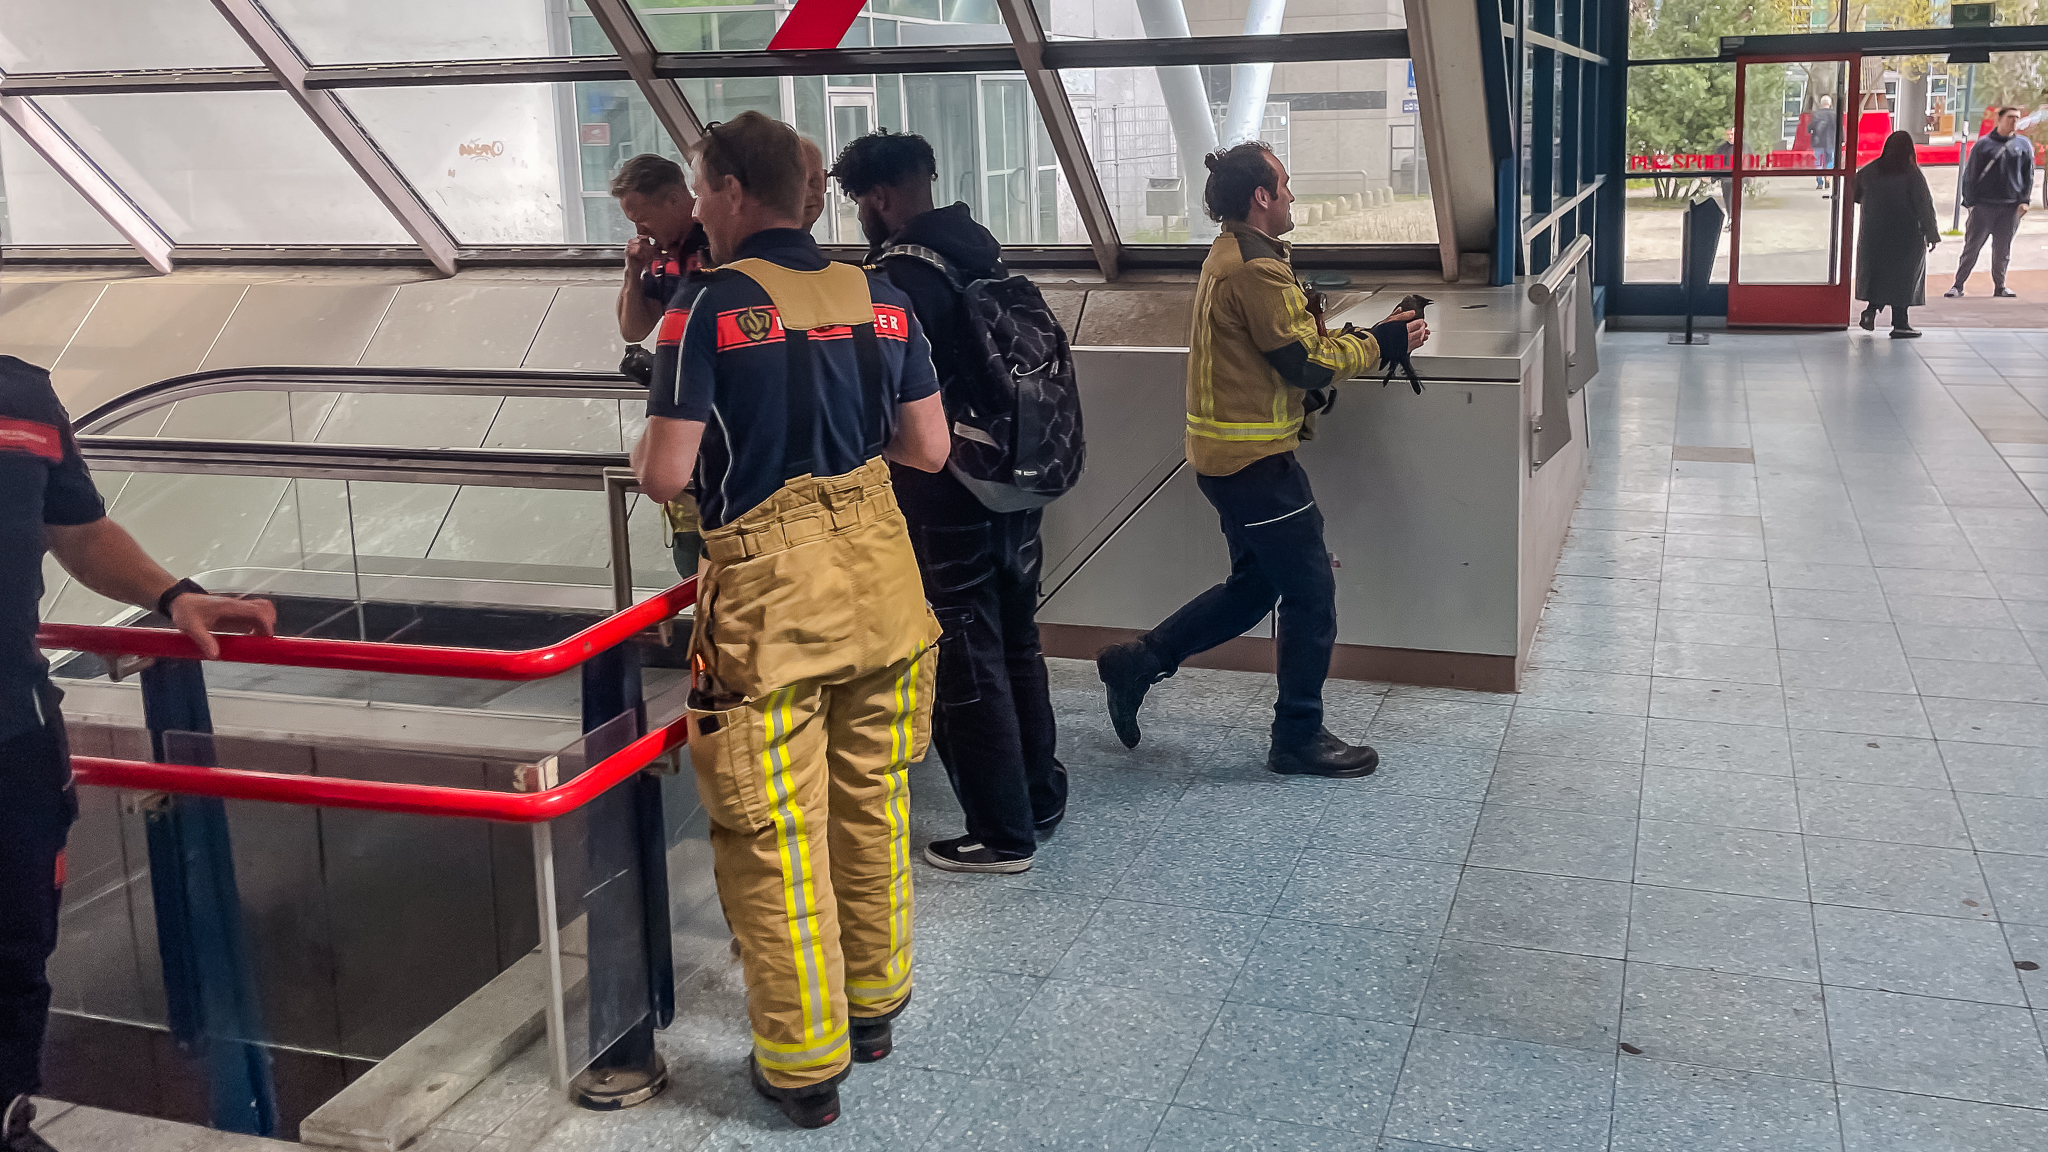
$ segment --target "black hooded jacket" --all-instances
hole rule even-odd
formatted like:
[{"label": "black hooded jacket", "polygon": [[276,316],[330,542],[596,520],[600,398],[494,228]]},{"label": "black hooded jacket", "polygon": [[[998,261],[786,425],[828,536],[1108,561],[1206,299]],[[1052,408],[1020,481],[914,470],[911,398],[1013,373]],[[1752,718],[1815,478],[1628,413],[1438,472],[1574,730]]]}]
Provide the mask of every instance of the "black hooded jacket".
[{"label": "black hooded jacket", "polygon": [[[929,341],[942,393],[954,385],[965,349],[971,347],[964,334],[959,294],[939,269],[924,261],[899,257],[882,263],[881,269],[888,279],[911,298],[913,309]],[[916,245],[931,249],[950,262],[961,281],[1007,277],[1000,244],[988,230],[973,219],[966,203],[956,203],[923,213],[908,222],[886,242],[895,245]],[[991,514],[946,471],[930,474],[891,465],[898,494],[913,524],[961,524],[985,519]],[[880,246],[870,251],[870,263],[880,254]]]}]

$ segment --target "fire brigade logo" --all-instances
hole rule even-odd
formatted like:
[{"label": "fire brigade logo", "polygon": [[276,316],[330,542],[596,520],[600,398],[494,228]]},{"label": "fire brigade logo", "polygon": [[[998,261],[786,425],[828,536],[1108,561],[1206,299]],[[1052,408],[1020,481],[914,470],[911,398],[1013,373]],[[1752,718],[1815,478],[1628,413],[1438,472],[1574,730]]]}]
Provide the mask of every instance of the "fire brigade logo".
[{"label": "fire brigade logo", "polygon": [[753,307],[741,311],[736,318],[736,322],[741,332],[749,341],[758,343],[768,337],[773,328],[773,313],[768,309]]}]

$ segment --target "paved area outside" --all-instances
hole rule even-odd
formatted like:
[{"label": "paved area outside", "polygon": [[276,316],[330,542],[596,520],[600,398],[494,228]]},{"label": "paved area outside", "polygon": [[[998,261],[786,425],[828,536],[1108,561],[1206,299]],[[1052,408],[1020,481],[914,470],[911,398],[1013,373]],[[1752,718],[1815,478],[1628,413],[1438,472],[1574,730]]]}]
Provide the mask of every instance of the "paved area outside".
[{"label": "paved area outside", "polygon": [[[1333,682],[1330,727],[1379,746],[1385,766],[1362,782],[1279,781],[1261,771],[1269,678],[1190,670],[1157,689],[1137,752],[1114,743],[1089,665],[1061,662],[1055,672],[1074,801],[1067,823],[1024,876],[959,878],[918,865],[918,986],[892,1059],[852,1075],[843,1120],[820,1133],[797,1133],[745,1088],[741,988],[732,963],[709,964],[682,989],[680,1019],[661,1039],[676,1082],[660,1101],[619,1115],[571,1113],[546,1090],[533,1052],[481,1085],[414,1147],[417,1152],[800,1149],[1427,1152],[2036,1152],[2047,1147],[2048,869],[2048,447],[2026,437],[2048,402],[2048,333],[1975,333],[1904,344],[1854,334],[1716,337],[1708,348],[1672,349],[1658,333],[1608,336],[1593,393],[1593,472],[1520,697]],[[943,776],[928,764],[914,778],[916,836],[957,831]]]}]

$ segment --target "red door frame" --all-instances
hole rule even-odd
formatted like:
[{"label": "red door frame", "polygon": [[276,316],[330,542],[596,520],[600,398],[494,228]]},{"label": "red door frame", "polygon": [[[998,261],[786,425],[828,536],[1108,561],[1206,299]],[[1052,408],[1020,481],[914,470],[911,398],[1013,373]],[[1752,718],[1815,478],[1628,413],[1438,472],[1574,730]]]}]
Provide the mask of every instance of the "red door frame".
[{"label": "red door frame", "polygon": [[[1846,328],[1851,310],[1855,174],[1858,153],[1856,133],[1860,123],[1860,55],[1801,54],[1741,57],[1736,60],[1735,141],[1730,249],[1727,323],[1731,326]],[[1836,201],[1839,224],[1833,282],[1822,284],[1743,284],[1740,277],[1743,179],[1754,176],[1809,176],[1838,178]],[[1745,133],[1746,73],[1749,65],[1816,62],[1834,61],[1846,64],[1846,83],[1838,106],[1837,154],[1830,168],[1769,169],[1748,167]]]}]

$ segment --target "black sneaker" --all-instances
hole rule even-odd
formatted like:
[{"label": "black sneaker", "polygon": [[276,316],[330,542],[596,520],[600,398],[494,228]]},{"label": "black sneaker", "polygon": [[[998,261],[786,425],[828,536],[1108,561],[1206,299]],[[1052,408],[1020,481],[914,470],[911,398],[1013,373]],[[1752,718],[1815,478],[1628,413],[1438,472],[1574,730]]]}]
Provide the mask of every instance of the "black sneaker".
[{"label": "black sneaker", "polygon": [[1916,329],[1895,327],[1890,332],[1890,337],[1894,339],[1905,339],[1918,338],[1922,336],[1922,332]]},{"label": "black sneaker", "polygon": [[0,1117],[0,1148],[8,1152],[56,1152],[55,1148],[32,1129],[35,1113],[34,1103],[29,1096],[17,1096],[6,1104],[4,1117]]},{"label": "black sneaker", "polygon": [[956,839],[932,842],[925,850],[924,855],[928,863],[943,870],[967,873],[1019,873],[1030,870],[1034,860],[1033,856],[1012,857],[999,854],[970,836],[963,836]]},{"label": "black sneaker", "polygon": [[893,1022],[908,1006],[910,998],[906,997],[902,1004],[884,1016],[864,1018],[851,1016],[849,1031],[852,1061],[859,1064],[875,1063],[889,1056],[893,1050]]},{"label": "black sneaker", "polygon": [[1366,745],[1351,746],[1325,730],[1305,745],[1286,749],[1277,744],[1272,746],[1267,766],[1272,772],[1289,775],[1311,775],[1335,778],[1354,778],[1373,774],[1378,764],[1378,755],[1374,749]]},{"label": "black sneaker", "polygon": [[1136,715],[1150,686],[1165,677],[1166,673],[1150,648],[1139,640],[1106,647],[1097,654],[1098,675],[1107,687],[1108,710],[1117,736],[1127,748],[1135,748],[1142,738]]},{"label": "black sneaker", "polygon": [[751,1082],[756,1092],[776,1105],[793,1124],[804,1129],[821,1128],[835,1121],[841,1115],[838,1086],[850,1072],[850,1067],[824,1082],[799,1088],[783,1088],[770,1084],[766,1079],[757,1061],[750,1054],[749,1061]]},{"label": "black sneaker", "polygon": [[1058,780],[1061,799],[1058,809],[1050,816],[1036,820],[1034,824],[1036,838],[1041,842],[1051,837],[1064,818],[1067,808],[1067,770],[1055,758],[1054,765],[1054,773]]}]

